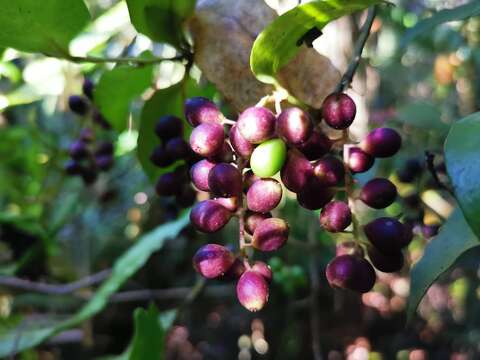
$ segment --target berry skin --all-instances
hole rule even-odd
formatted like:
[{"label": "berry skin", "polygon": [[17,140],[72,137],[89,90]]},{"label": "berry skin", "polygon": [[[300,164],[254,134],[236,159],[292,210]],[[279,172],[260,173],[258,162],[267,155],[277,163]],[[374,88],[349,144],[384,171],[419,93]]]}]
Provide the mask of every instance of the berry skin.
[{"label": "berry skin", "polygon": [[262,261],[256,261],[252,267],[251,266],[251,270],[258,273],[264,277],[267,281],[269,283],[271,283],[273,276],[272,270],[271,269],[269,265]]},{"label": "berry skin", "polygon": [[233,263],[230,267],[225,273],[221,279],[222,280],[227,281],[231,281],[239,279],[241,276],[246,270],[244,263],[241,259],[237,258],[236,258]]},{"label": "berry skin", "polygon": [[226,142],[224,142],[222,147],[219,152],[209,158],[213,161],[219,163],[219,162],[230,163],[234,161],[234,155],[231,146]]},{"label": "berry skin", "polygon": [[181,178],[179,174],[174,172],[170,172],[162,175],[160,177],[157,181],[155,188],[157,195],[161,197],[164,196],[172,196],[178,194],[182,189],[183,182],[182,184]]},{"label": "berry skin", "polygon": [[251,156],[250,163],[251,168],[254,174],[260,177],[270,177],[274,175],[279,171],[280,171],[284,164],[286,159],[286,145],[281,139],[272,139],[264,142],[256,147]]},{"label": "berry skin", "polygon": [[319,182],[316,178],[311,178],[305,186],[301,191],[297,193],[297,200],[300,205],[301,206],[309,210],[317,210],[321,208],[331,201],[335,195],[335,191],[327,187]]},{"label": "berry skin", "polygon": [[298,149],[303,153],[308,160],[316,160],[320,158],[329,152],[332,146],[332,141],[326,136],[322,133],[316,130],[313,130],[312,134],[304,143],[296,145]]},{"label": "berry skin", "polygon": [[344,182],[345,172],[344,165],[342,161],[332,156],[327,156],[314,163],[313,168],[314,174],[321,184],[328,186],[337,186]]},{"label": "berry skin", "polygon": [[387,273],[392,273],[400,271],[403,267],[404,263],[404,257],[401,251],[399,251],[395,254],[387,255],[384,254],[378,250],[373,246],[368,246],[367,250],[369,258],[372,263],[374,267],[380,271]]},{"label": "berry skin", "polygon": [[112,155],[99,155],[95,156],[95,164],[101,171],[105,171],[110,169],[113,165],[114,161],[114,159]]},{"label": "berry skin", "polygon": [[95,151],[95,155],[112,155],[114,151],[114,147],[112,143],[110,142],[101,142],[97,147]]},{"label": "berry skin", "polygon": [[175,196],[175,200],[179,207],[183,208],[187,208],[191,206],[195,203],[197,194],[196,191],[190,186],[188,185],[183,187],[181,191]]},{"label": "berry skin", "polygon": [[201,247],[196,253],[193,258],[193,265],[196,271],[200,273],[204,277],[208,279],[216,278],[224,275],[233,264],[235,260],[234,254],[229,250],[223,246],[215,244],[208,244]]},{"label": "berry skin", "polygon": [[406,183],[410,183],[420,176],[422,171],[423,171],[423,167],[422,163],[418,160],[414,158],[411,158],[406,161],[401,170],[397,172],[398,179],[402,182]]},{"label": "berry skin", "polygon": [[385,208],[390,205],[394,202],[397,196],[397,190],[394,184],[388,180],[383,178],[376,178],[369,181],[365,184],[361,190],[360,195],[360,199],[367,205],[373,208],[377,209],[381,209]]},{"label": "berry skin", "polygon": [[213,123],[203,123],[195,128],[192,132],[190,138],[190,145],[192,150],[196,153],[200,155],[205,157],[209,157],[213,156],[222,150],[224,142],[224,130],[222,125]]},{"label": "berry skin", "polygon": [[86,78],[85,78],[83,83],[82,86],[82,90],[83,94],[89,98],[91,100],[93,100],[93,93],[95,85],[94,84],[90,79]]},{"label": "berry skin", "polygon": [[172,159],[177,160],[179,160],[184,159],[188,157],[191,151],[191,150],[187,142],[181,137],[175,137],[177,138],[173,138],[166,142],[165,148],[168,153]]},{"label": "berry skin", "polygon": [[245,194],[248,190],[248,189],[253,183],[261,178],[254,174],[252,170],[247,170],[243,175],[244,192]]},{"label": "berry skin", "polygon": [[395,255],[403,248],[408,245],[411,240],[411,229],[404,225],[395,218],[386,217],[382,217],[374,220],[364,226],[364,231],[369,241],[381,252],[386,255]]},{"label": "berry skin", "polygon": [[254,312],[261,310],[264,307],[268,300],[269,295],[268,282],[262,275],[252,270],[248,270],[243,273],[238,282],[236,289],[239,302],[249,311]]},{"label": "berry skin", "polygon": [[250,157],[254,150],[255,146],[245,139],[240,133],[238,129],[237,124],[234,124],[230,130],[229,135],[230,142],[237,155],[241,157],[246,159],[250,158]]},{"label": "berry skin", "polygon": [[361,149],[366,152],[372,156],[379,158],[383,158],[390,157],[397,153],[401,147],[402,140],[398,132],[393,129],[389,128],[377,128],[369,133],[364,140],[360,144]]},{"label": "berry skin", "polygon": [[175,116],[171,115],[167,115],[159,118],[155,126],[155,133],[161,140],[165,142],[173,138],[182,137],[183,133],[183,124],[181,119]]},{"label": "berry skin", "polygon": [[374,165],[375,158],[365,152],[358,147],[352,147],[347,150],[349,151],[348,156],[348,166],[352,173],[362,173],[367,171]]},{"label": "berry skin", "polygon": [[343,255],[335,257],[327,266],[326,273],[327,279],[331,287],[336,288],[349,289],[361,293],[365,293],[369,291],[373,288],[376,278],[375,272],[371,264],[363,258],[352,255]]},{"label": "berry skin", "polygon": [[78,161],[71,159],[67,161],[68,162],[64,165],[64,169],[67,175],[80,175],[82,172],[82,167]]},{"label": "berry skin", "polygon": [[153,149],[149,159],[155,165],[159,167],[166,167],[174,163],[173,159],[163,146],[159,145]]},{"label": "berry skin", "polygon": [[308,180],[313,176],[313,167],[309,161],[305,158],[303,154],[299,152],[294,149],[288,151],[287,155],[287,159],[284,165],[281,170],[281,179],[286,188],[294,192],[298,192],[306,185]]},{"label": "berry skin", "polygon": [[237,121],[238,130],[243,137],[252,144],[260,144],[274,136],[276,119],[274,114],[266,108],[262,107],[251,107],[246,109],[243,113],[241,113]]},{"label": "berry skin", "polygon": [[202,97],[193,97],[186,100],[184,105],[185,113],[185,117],[190,124],[195,127],[201,124],[209,123],[222,124],[224,119],[223,115],[218,108],[213,102],[206,98]]},{"label": "berry skin", "polygon": [[222,197],[229,197],[239,195],[242,191],[243,184],[242,183],[242,176],[239,170],[234,166],[230,164],[225,163],[221,163],[214,166],[210,171],[208,177],[208,186],[210,190],[215,196]]},{"label": "berry skin", "polygon": [[255,230],[263,220],[273,217],[270,213],[259,213],[248,211],[247,212],[245,216],[245,231],[252,236],[255,231]]},{"label": "berry skin", "polygon": [[69,149],[69,153],[71,158],[76,160],[80,160],[88,156],[89,155],[89,151],[85,142],[78,140],[71,144]]},{"label": "berry skin", "polygon": [[252,246],[256,249],[267,252],[277,250],[283,246],[286,242],[288,238],[289,232],[289,227],[287,223],[282,219],[276,218],[269,218],[261,222],[256,228],[253,235],[252,242]]},{"label": "berry skin", "polygon": [[76,95],[73,95],[68,98],[68,104],[71,111],[79,115],[86,115],[89,109],[89,107],[88,103],[84,97]]},{"label": "berry skin", "polygon": [[238,209],[240,200],[238,196],[235,196],[231,197],[219,197],[212,200],[214,201],[228,209],[229,211],[234,212]]},{"label": "berry skin", "polygon": [[190,176],[195,187],[199,190],[209,192],[210,190],[208,183],[208,176],[210,171],[216,164],[206,159],[203,159],[193,165],[190,170]]},{"label": "berry skin", "polygon": [[345,202],[339,201],[334,201],[327,204],[322,210],[320,214],[320,223],[323,228],[330,232],[340,232],[344,230],[351,224],[352,220],[352,216],[351,211],[349,207]]},{"label": "berry skin", "polygon": [[282,189],[281,185],[277,180],[273,179],[261,179],[254,182],[249,189],[246,196],[247,200],[247,206],[249,210],[256,212],[262,213],[266,213],[272,210],[280,203],[282,196]]},{"label": "berry skin", "polygon": [[334,93],[327,96],[322,105],[322,114],[323,118],[327,124],[331,127],[335,129],[345,129],[349,127],[352,123],[355,117],[356,113],[356,107],[355,103],[352,98],[345,94],[341,93]]},{"label": "berry skin", "polygon": [[300,144],[308,140],[312,133],[313,124],[308,113],[301,109],[296,107],[288,108],[282,111],[279,116],[276,123],[276,129],[277,135],[290,145],[295,145]]},{"label": "berry skin", "polygon": [[212,200],[205,200],[196,204],[192,209],[190,215],[190,220],[197,230],[206,233],[211,233],[215,232],[219,230],[227,224],[233,214],[227,209],[223,206]]}]

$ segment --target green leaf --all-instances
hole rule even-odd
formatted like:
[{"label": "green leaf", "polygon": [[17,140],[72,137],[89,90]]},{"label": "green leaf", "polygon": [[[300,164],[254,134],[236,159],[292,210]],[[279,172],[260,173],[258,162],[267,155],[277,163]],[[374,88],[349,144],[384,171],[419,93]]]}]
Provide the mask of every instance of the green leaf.
[{"label": "green leaf", "polygon": [[303,37],[308,31],[315,27],[320,30],[331,21],[343,16],[382,2],[381,0],[326,0],[322,1],[317,1],[298,6],[278,17],[261,32],[254,42],[251,54],[250,61],[251,70],[257,78],[259,80],[266,83],[275,83],[275,76],[279,70],[291,60],[298,52],[300,48],[297,45],[297,41]]},{"label": "green leaf", "polygon": [[452,183],[456,197],[467,221],[476,235],[480,237],[480,188],[479,184],[480,172],[479,140],[480,136],[480,111],[466,117],[455,123],[452,127],[445,142],[444,148],[445,160],[448,173]]},{"label": "green leaf", "polygon": [[58,57],[68,57],[68,46],[70,41],[83,29],[90,19],[90,15],[83,0],[16,0],[12,1],[6,0],[0,0],[0,46],[9,47],[28,52],[39,52]]},{"label": "green leaf", "polygon": [[122,65],[103,73],[95,89],[94,94],[95,103],[97,104],[101,113],[112,125],[117,131],[121,132],[127,127],[131,101],[142,94],[151,84],[153,73],[153,66],[151,65],[140,67]]},{"label": "green leaf", "polygon": [[454,212],[442,227],[440,232],[425,248],[423,257],[415,264],[411,271],[411,278],[410,293],[408,301],[407,314],[408,323],[412,320],[418,305],[426,292],[433,282],[444,272],[451,267],[459,256],[469,249],[480,245],[480,242],[471,230],[464,218],[462,212],[457,209]]},{"label": "green leaf", "polygon": [[410,42],[418,36],[427,34],[431,36],[431,31],[437,26],[447,22],[462,20],[479,15],[480,15],[480,2],[474,0],[469,3],[450,9],[446,9],[436,12],[430,17],[419,22],[411,29],[406,32],[400,43],[401,48],[405,47]]},{"label": "green leaf", "polygon": [[147,311],[141,308],[135,310],[134,316],[135,322],[135,330],[129,360],[157,359],[161,359],[163,356],[165,337],[165,332],[160,322],[159,313],[155,306],[152,304]]},{"label": "green leaf", "polygon": [[410,103],[406,105],[399,107],[397,111],[397,118],[404,123],[419,128],[438,132],[442,134],[446,134],[451,126],[441,121],[441,113],[438,107],[428,102],[420,101],[418,102]]},{"label": "green leaf", "polygon": [[162,248],[167,238],[176,237],[188,222],[188,213],[176,221],[162,225],[150,232],[144,235],[124,254],[116,261],[113,267],[111,276],[104,282],[94,295],[76,314],[69,318],[46,327],[34,329],[24,329],[21,331],[16,330],[0,336],[0,357],[9,356],[12,352],[16,353],[35,346],[41,343],[50,337],[64,330],[78,325],[84,321],[100,312],[107,304],[109,299],[125,282],[129,278],[139,269],[144,265],[152,253]]},{"label": "green leaf", "polygon": [[159,42],[165,42],[175,46],[180,45],[182,34],[181,28],[183,20],[191,14],[195,6],[195,0],[127,0],[127,4],[131,21],[137,31],[149,37],[153,40]]}]

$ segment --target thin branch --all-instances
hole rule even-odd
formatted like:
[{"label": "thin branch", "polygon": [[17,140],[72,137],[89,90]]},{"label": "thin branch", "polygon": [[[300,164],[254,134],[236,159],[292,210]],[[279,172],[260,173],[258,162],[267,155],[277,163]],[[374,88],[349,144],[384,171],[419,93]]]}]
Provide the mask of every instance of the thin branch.
[{"label": "thin branch", "polygon": [[99,57],[87,56],[83,57],[79,56],[74,56],[70,55],[65,58],[68,60],[77,63],[94,63],[98,64],[107,63],[123,63],[141,65],[147,65],[159,63],[165,61],[178,61],[188,59],[188,54],[183,54],[170,58],[160,58],[156,57],[152,58],[128,57]]},{"label": "thin branch", "polygon": [[366,21],[362,28],[358,39],[355,45],[353,53],[353,57],[346,71],[342,77],[334,92],[341,92],[345,90],[349,86],[352,81],[356,71],[360,63],[363,50],[365,46],[367,40],[370,34],[371,28],[376,15],[377,9],[375,5],[369,8]]},{"label": "thin branch", "polygon": [[[319,311],[320,307],[318,300],[320,289],[320,281],[318,271],[317,254],[313,252],[310,256],[309,266],[311,291],[310,300],[310,310],[311,316],[310,320],[311,324],[312,351],[314,360],[323,360],[320,342],[320,315]],[[308,232],[308,241],[311,246],[315,246],[315,231],[313,227],[313,222],[310,222]]]}]

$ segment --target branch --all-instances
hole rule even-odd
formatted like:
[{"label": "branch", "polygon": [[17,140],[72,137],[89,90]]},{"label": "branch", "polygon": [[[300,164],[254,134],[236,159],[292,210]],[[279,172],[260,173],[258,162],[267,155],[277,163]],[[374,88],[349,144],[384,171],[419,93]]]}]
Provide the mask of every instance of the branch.
[{"label": "branch", "polygon": [[94,63],[98,64],[107,63],[123,63],[141,65],[147,65],[159,63],[165,61],[178,61],[186,59],[188,60],[190,54],[184,54],[169,58],[160,58],[156,57],[152,58],[126,57],[102,57],[84,56],[86,57],[68,55],[66,58],[68,60],[77,63]]},{"label": "branch", "polygon": [[334,92],[336,93],[344,91],[348,87],[352,81],[356,71],[359,65],[364,47],[369,36],[374,19],[376,15],[377,9],[375,5],[369,8],[366,21],[361,30],[360,35],[355,45],[353,53],[353,57],[346,71],[342,77]]}]

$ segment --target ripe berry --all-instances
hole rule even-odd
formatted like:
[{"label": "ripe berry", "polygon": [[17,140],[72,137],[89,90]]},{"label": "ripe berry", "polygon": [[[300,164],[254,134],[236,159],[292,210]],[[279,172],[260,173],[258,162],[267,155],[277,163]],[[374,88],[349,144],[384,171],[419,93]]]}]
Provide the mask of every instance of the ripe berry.
[{"label": "ripe berry", "polygon": [[251,107],[246,109],[243,113],[241,113],[237,121],[238,130],[243,137],[252,144],[259,144],[273,137],[275,130],[275,125],[276,119],[274,114],[266,108],[262,107]]},{"label": "ripe berry", "polygon": [[394,130],[390,128],[377,128],[370,132],[366,137],[361,143],[360,146],[362,150],[375,157],[383,158],[392,156],[397,153],[401,146],[402,140],[399,134]]},{"label": "ripe berry", "polygon": [[411,158],[406,161],[403,166],[401,170],[397,172],[398,179],[402,182],[406,183],[410,183],[415,180],[418,176],[420,176],[423,169],[423,167],[422,163],[418,160],[414,158]]},{"label": "ripe berry", "polygon": [[114,160],[113,156],[111,155],[99,155],[95,156],[95,164],[100,170],[104,171],[108,170],[113,166]]},{"label": "ripe berry", "polygon": [[334,258],[327,266],[326,271],[326,277],[331,287],[338,288],[347,289],[362,293],[370,291],[374,286],[376,278],[375,272],[371,264],[363,258],[352,255],[343,255]]},{"label": "ripe berry", "polygon": [[163,146],[159,145],[153,149],[149,159],[155,165],[159,167],[166,167],[172,164],[173,164],[174,161],[170,155]]},{"label": "ripe berry", "polygon": [[320,223],[323,228],[330,232],[339,232],[344,230],[350,225],[352,220],[352,216],[351,211],[349,207],[345,202],[339,201],[334,201],[327,204],[322,210],[320,214]]},{"label": "ripe berry", "polygon": [[85,128],[81,130],[79,137],[80,140],[86,143],[90,143],[91,142],[95,139],[95,135],[94,131],[90,128]]},{"label": "ripe berry", "polygon": [[403,267],[404,263],[404,257],[401,251],[399,251],[393,254],[386,255],[381,252],[371,245],[367,249],[369,258],[372,263],[374,267],[380,271],[387,273],[392,273],[400,271]]},{"label": "ripe berry", "polygon": [[272,210],[279,204],[282,197],[282,188],[280,184],[277,180],[273,179],[261,179],[254,182],[250,187],[247,193],[247,205],[248,209],[255,212],[266,213]]},{"label": "ripe berry", "polygon": [[280,171],[286,160],[286,145],[281,139],[272,139],[264,142],[256,147],[251,156],[250,163],[251,168],[255,175],[262,177],[270,177],[274,175],[279,171]]},{"label": "ripe berry", "polygon": [[214,166],[210,171],[208,177],[208,186],[210,190],[215,196],[222,197],[228,197],[238,195],[242,192],[242,176],[239,170],[234,166],[230,164],[225,163],[221,163]]},{"label": "ripe berry", "polygon": [[221,279],[221,280],[230,281],[239,279],[241,275],[245,272],[246,269],[243,260],[239,259],[240,258],[235,258],[234,262],[230,267],[225,273]]},{"label": "ripe berry", "polygon": [[230,142],[235,151],[237,155],[246,159],[250,158],[250,157],[254,150],[255,146],[244,138],[240,133],[236,124],[230,129],[229,136]]},{"label": "ripe berry", "polygon": [[82,159],[88,156],[89,152],[89,151],[85,142],[78,140],[71,144],[69,150],[70,157],[73,159],[78,160]]},{"label": "ripe berry", "polygon": [[112,143],[110,142],[102,142],[97,146],[95,151],[95,155],[112,155],[114,151],[114,147]]},{"label": "ripe berry", "polygon": [[182,137],[183,133],[183,124],[181,119],[175,116],[171,115],[167,115],[159,118],[155,126],[155,133],[161,140],[165,142],[170,139],[178,137]]},{"label": "ripe berry", "polygon": [[329,152],[332,146],[332,143],[330,139],[322,133],[314,129],[311,135],[304,143],[296,145],[299,150],[303,153],[308,160],[316,160],[320,158]]},{"label": "ripe berry", "polygon": [[311,178],[300,192],[297,193],[297,200],[301,206],[307,209],[312,210],[317,210],[321,208],[331,201],[335,195],[335,191],[329,188],[322,184],[315,178]]},{"label": "ripe berry", "polygon": [[374,162],[374,157],[365,152],[358,147],[351,147],[346,151],[349,151],[348,156],[348,166],[352,173],[362,173],[367,171],[373,166]]},{"label": "ripe berry", "polygon": [[200,190],[208,192],[210,189],[208,185],[208,176],[210,171],[216,164],[206,159],[201,160],[193,165],[190,170],[190,176],[195,187]]},{"label": "ripe berry", "polygon": [[213,201],[214,201],[228,209],[229,211],[234,212],[238,209],[240,200],[238,196],[234,196],[232,197],[222,197],[214,198]]},{"label": "ripe berry", "polygon": [[222,125],[213,123],[203,123],[195,128],[192,132],[190,138],[190,145],[192,150],[196,153],[202,156],[209,157],[213,156],[222,150],[224,142],[224,130]]},{"label": "ripe berry", "polygon": [[276,123],[276,129],[277,135],[287,143],[293,145],[300,144],[308,140],[312,133],[313,125],[308,113],[301,109],[296,107],[288,108],[282,111],[279,116]]},{"label": "ripe berry", "polygon": [[368,239],[378,250],[387,255],[394,255],[396,254],[411,241],[411,230],[394,218],[386,217],[382,217],[374,220],[364,226],[364,231]]},{"label": "ripe berry", "polygon": [[200,97],[193,97],[186,100],[184,106],[185,112],[185,116],[188,122],[194,127],[195,127],[201,124],[208,123],[222,124],[224,117],[218,108],[213,102],[206,98]]},{"label": "ripe berry", "polygon": [[219,230],[227,224],[233,214],[224,207],[216,202],[212,200],[205,200],[196,204],[192,209],[190,215],[190,220],[197,230],[207,233],[211,233],[215,232]]},{"label": "ripe berry", "polygon": [[189,185],[183,187],[181,191],[175,195],[175,200],[179,207],[183,208],[187,208],[191,206],[195,203],[197,192]]},{"label": "ripe berry", "polygon": [[344,182],[345,172],[344,165],[342,161],[332,156],[327,156],[314,163],[313,168],[314,174],[321,184],[328,186],[337,186]]},{"label": "ripe berry", "polygon": [[234,254],[229,250],[223,246],[215,244],[208,244],[201,247],[196,253],[193,258],[193,265],[196,271],[206,278],[211,279],[224,275],[233,264],[235,260]]},{"label": "ripe berry", "polygon": [[259,213],[248,211],[247,212],[245,216],[245,230],[248,234],[253,235],[253,234],[260,223],[264,220],[272,217],[273,216],[269,213]]},{"label": "ripe berry", "polygon": [[233,151],[230,145],[228,142],[224,142],[222,147],[219,152],[209,158],[215,162],[219,162],[230,163],[234,161],[234,156]]},{"label": "ripe berry", "polygon": [[83,180],[85,185],[87,185],[87,186],[92,184],[97,180],[98,176],[98,172],[94,169],[90,167],[86,168],[82,167],[81,174],[81,176]]},{"label": "ripe berry", "polygon": [[313,177],[313,167],[309,161],[299,152],[294,149],[290,149],[287,154],[287,158],[285,164],[281,170],[281,179],[286,188],[294,192],[299,192],[306,184],[309,178]]},{"label": "ripe berry", "polygon": [[64,167],[65,172],[69,175],[78,175],[82,173],[82,167],[78,161],[71,159],[72,160],[68,160]]},{"label": "ripe berry", "polygon": [[160,177],[157,181],[155,188],[156,192],[158,196],[172,196],[178,194],[181,190],[183,185],[180,177],[178,173],[173,172],[169,172],[162,175]]},{"label": "ripe berry", "polygon": [[191,151],[191,150],[187,142],[181,137],[177,137],[171,139],[166,142],[165,148],[168,153],[172,159],[177,160],[179,160],[184,159],[188,157]]},{"label": "ripe berry", "polygon": [[252,246],[257,249],[261,251],[274,251],[282,247],[286,242],[288,238],[289,232],[289,227],[287,223],[282,219],[276,218],[269,218],[261,222],[256,228],[253,235],[252,242]]},{"label": "ripe berry", "polygon": [[243,273],[238,282],[236,290],[239,301],[247,310],[254,312],[261,310],[264,307],[268,300],[269,295],[268,282],[262,275],[252,270],[248,270]]},{"label": "ripe berry", "polygon": [[269,283],[272,281],[273,275],[272,271],[269,265],[262,261],[255,261],[254,265],[251,268],[251,270],[258,273],[264,277],[267,281]]},{"label": "ripe berry", "polygon": [[81,96],[73,95],[68,98],[68,104],[71,111],[77,114],[82,115],[86,115],[89,109],[89,106],[86,100]]},{"label": "ripe berry", "polygon": [[378,209],[382,209],[390,205],[395,201],[397,194],[397,190],[394,184],[388,180],[383,178],[376,178],[369,181],[365,184],[361,190],[360,195],[360,199],[367,205],[373,208]]},{"label": "ripe berry", "polygon": [[245,193],[247,192],[249,187],[256,181],[262,178],[254,174],[252,170],[249,170],[245,172],[243,176],[244,191]]},{"label": "ripe berry", "polygon": [[93,82],[90,79],[86,78],[85,78],[83,83],[82,86],[82,90],[83,94],[89,98],[91,100],[93,100],[93,91],[95,86]]},{"label": "ripe berry", "polygon": [[345,129],[349,127],[352,123],[355,117],[356,113],[356,106],[354,101],[347,94],[339,93],[334,93],[327,96],[322,105],[322,114],[323,118],[328,125],[335,129]]}]

